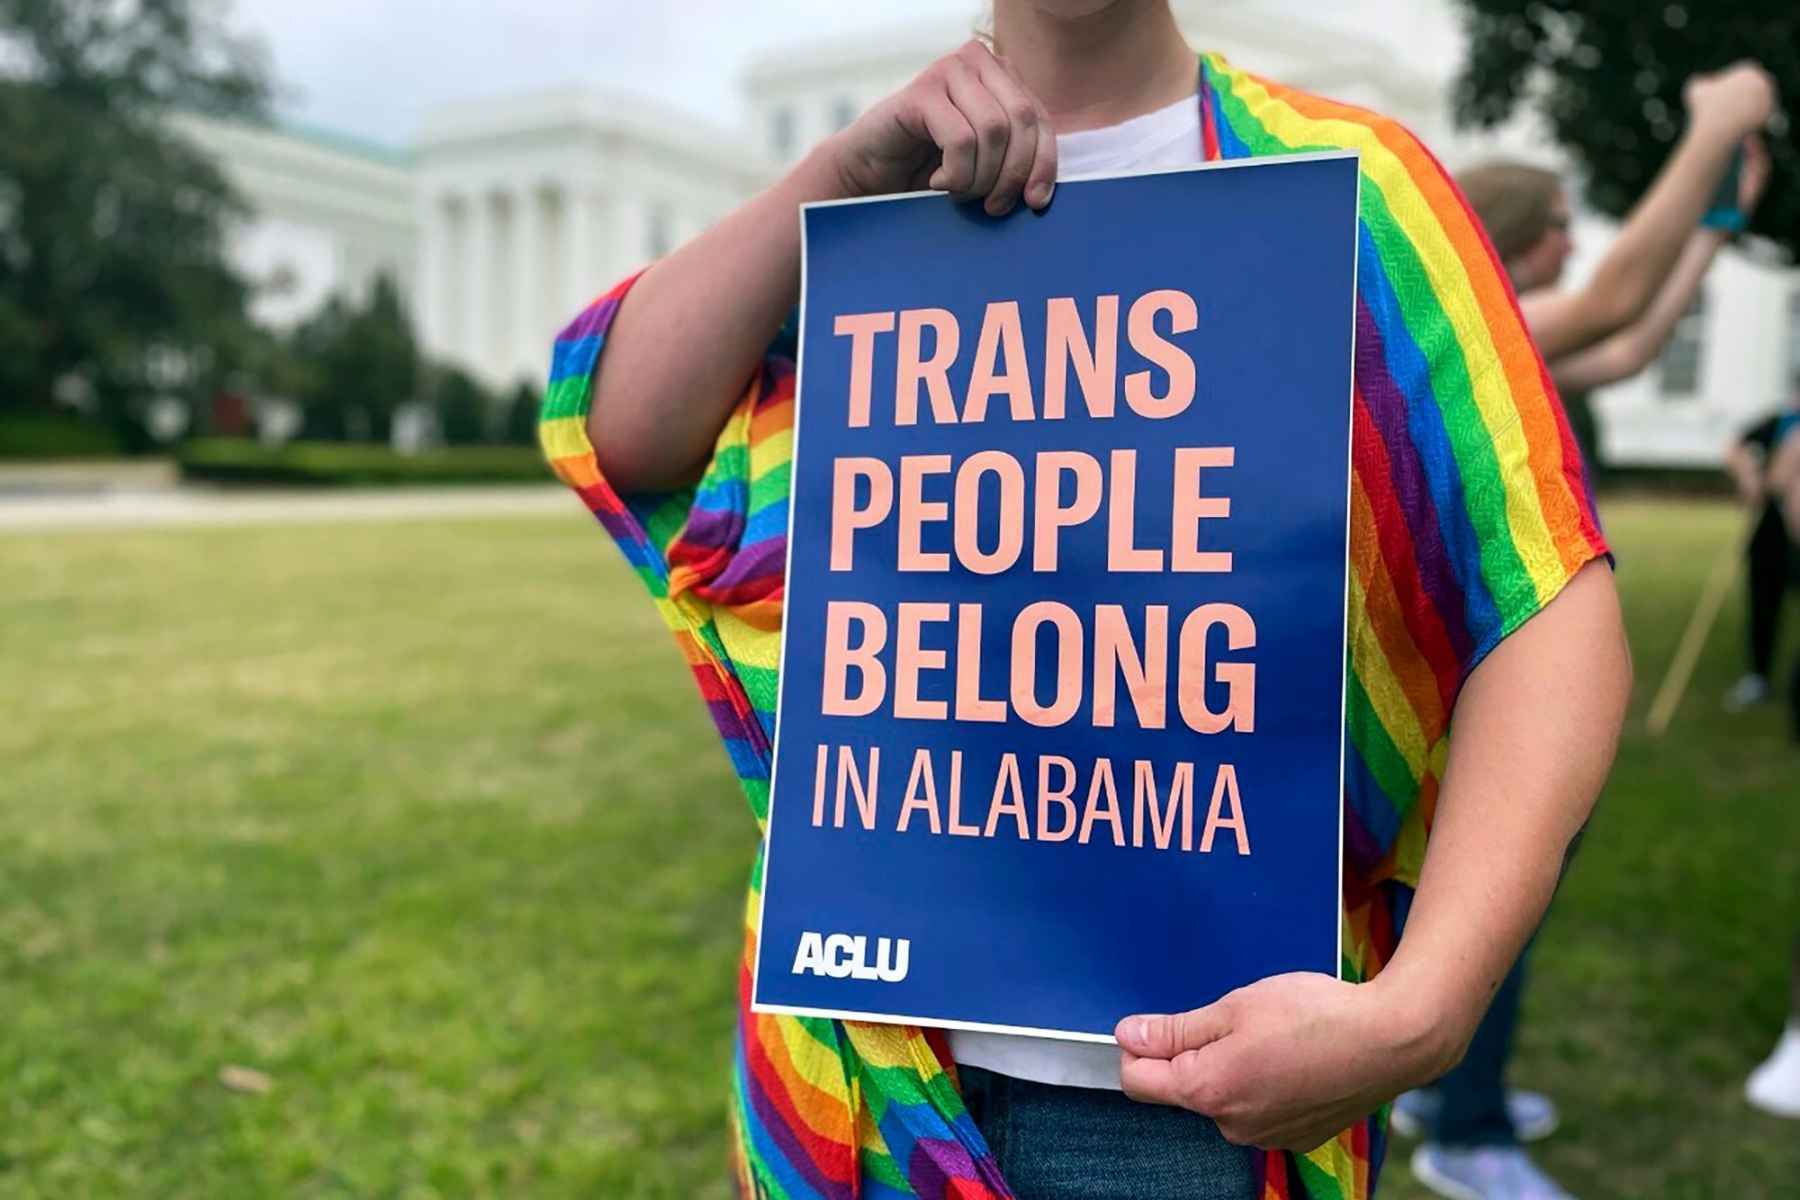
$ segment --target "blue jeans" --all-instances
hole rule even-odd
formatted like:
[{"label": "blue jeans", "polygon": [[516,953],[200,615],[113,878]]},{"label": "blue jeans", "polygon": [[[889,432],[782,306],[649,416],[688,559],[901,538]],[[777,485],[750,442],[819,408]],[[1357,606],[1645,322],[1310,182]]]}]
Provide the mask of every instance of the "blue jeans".
[{"label": "blue jeans", "polygon": [[1055,1086],[1017,1079],[970,1066],[959,1067],[962,1091],[972,1118],[992,1150],[1003,1175],[1021,1200],[1252,1200],[1257,1190],[1251,1151],[1228,1143],[1211,1120],[1186,1110],[1138,1103],[1116,1091]]},{"label": "blue jeans", "polygon": [[[1506,1101],[1505,1075],[1510,1062],[1522,1004],[1527,960],[1532,949],[1529,942],[1504,978],[1460,1063],[1431,1086],[1438,1088],[1442,1102],[1427,1134],[1431,1141],[1450,1147],[1514,1146],[1519,1143]],[[1404,892],[1395,906],[1395,920],[1402,933],[1411,909],[1412,892]],[[1563,875],[1579,848],[1583,835],[1577,833],[1565,855]]]},{"label": "blue jeans", "polygon": [[1504,1076],[1511,1056],[1524,987],[1527,952],[1517,960],[1498,989],[1462,1061],[1436,1083],[1442,1101],[1429,1135],[1435,1143],[1457,1147],[1517,1145],[1517,1136],[1507,1107]]}]

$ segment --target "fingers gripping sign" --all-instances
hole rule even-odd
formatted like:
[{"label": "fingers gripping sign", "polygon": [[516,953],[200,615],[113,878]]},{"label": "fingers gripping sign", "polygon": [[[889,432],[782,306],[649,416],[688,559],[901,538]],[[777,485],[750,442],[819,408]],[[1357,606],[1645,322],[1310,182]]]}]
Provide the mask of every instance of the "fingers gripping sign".
[{"label": "fingers gripping sign", "polygon": [[1048,204],[1056,176],[1055,137],[1047,111],[1022,83],[1013,68],[978,41],[973,41],[934,63],[903,90],[884,101],[840,135],[840,172],[853,195],[876,195],[922,187],[945,191],[958,201],[980,200],[989,214],[1001,217],[1022,200],[1036,210]]},{"label": "fingers gripping sign", "polygon": [[1008,150],[996,185],[1008,208],[1021,195],[1030,207],[1040,210],[1048,203],[1057,174],[1057,150],[1053,126],[1047,113],[1019,79],[1010,64],[990,56],[984,76],[990,90],[1008,111],[1009,128],[1029,133],[1029,137],[1009,137]]},{"label": "fingers gripping sign", "polygon": [[1212,1117],[1220,1098],[1218,1071],[1208,1050],[1229,1033],[1229,996],[1208,1007],[1177,1014],[1134,1017],[1122,1022],[1117,1035],[1122,1049],[1121,1080],[1126,1093],[1140,1102],[1185,1107]]}]

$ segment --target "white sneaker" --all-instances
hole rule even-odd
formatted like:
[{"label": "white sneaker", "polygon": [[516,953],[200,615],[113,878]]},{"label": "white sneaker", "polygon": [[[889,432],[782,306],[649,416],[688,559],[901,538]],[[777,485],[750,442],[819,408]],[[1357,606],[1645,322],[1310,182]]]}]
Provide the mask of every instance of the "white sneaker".
[{"label": "white sneaker", "polygon": [[1724,707],[1731,712],[1740,712],[1764,702],[1769,696],[1769,685],[1767,679],[1762,675],[1751,673],[1740,678],[1727,693],[1724,699]]},{"label": "white sneaker", "polygon": [[1749,1076],[1745,1089],[1747,1101],[1753,1106],[1772,1115],[1800,1119],[1800,1018],[1789,1024],[1771,1056]]}]

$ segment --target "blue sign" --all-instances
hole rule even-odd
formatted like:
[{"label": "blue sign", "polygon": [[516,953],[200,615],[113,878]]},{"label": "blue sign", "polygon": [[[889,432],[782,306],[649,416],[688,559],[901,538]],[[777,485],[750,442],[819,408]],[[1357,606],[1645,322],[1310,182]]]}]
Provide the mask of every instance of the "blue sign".
[{"label": "blue sign", "polygon": [[770,831],[753,999],[756,1009],[1105,1040],[1125,1014],[1188,1010],[1272,973],[1339,970],[1343,706],[1358,167],[1354,154],[1333,154],[1063,183],[1048,211],[995,219],[936,194],[808,206],[790,544]]}]

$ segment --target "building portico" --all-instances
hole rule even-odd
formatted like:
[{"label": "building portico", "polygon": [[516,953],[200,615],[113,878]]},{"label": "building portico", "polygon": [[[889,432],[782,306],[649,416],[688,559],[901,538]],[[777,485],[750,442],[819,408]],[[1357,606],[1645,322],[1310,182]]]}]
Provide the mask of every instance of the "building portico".
[{"label": "building portico", "polygon": [[449,105],[432,113],[417,145],[422,301],[419,310],[421,338],[428,351],[464,367],[491,385],[504,386],[541,377],[548,334],[582,307],[596,289],[670,250],[730,211],[774,175],[762,156],[726,134],[642,102],[590,91],[566,91]]}]

